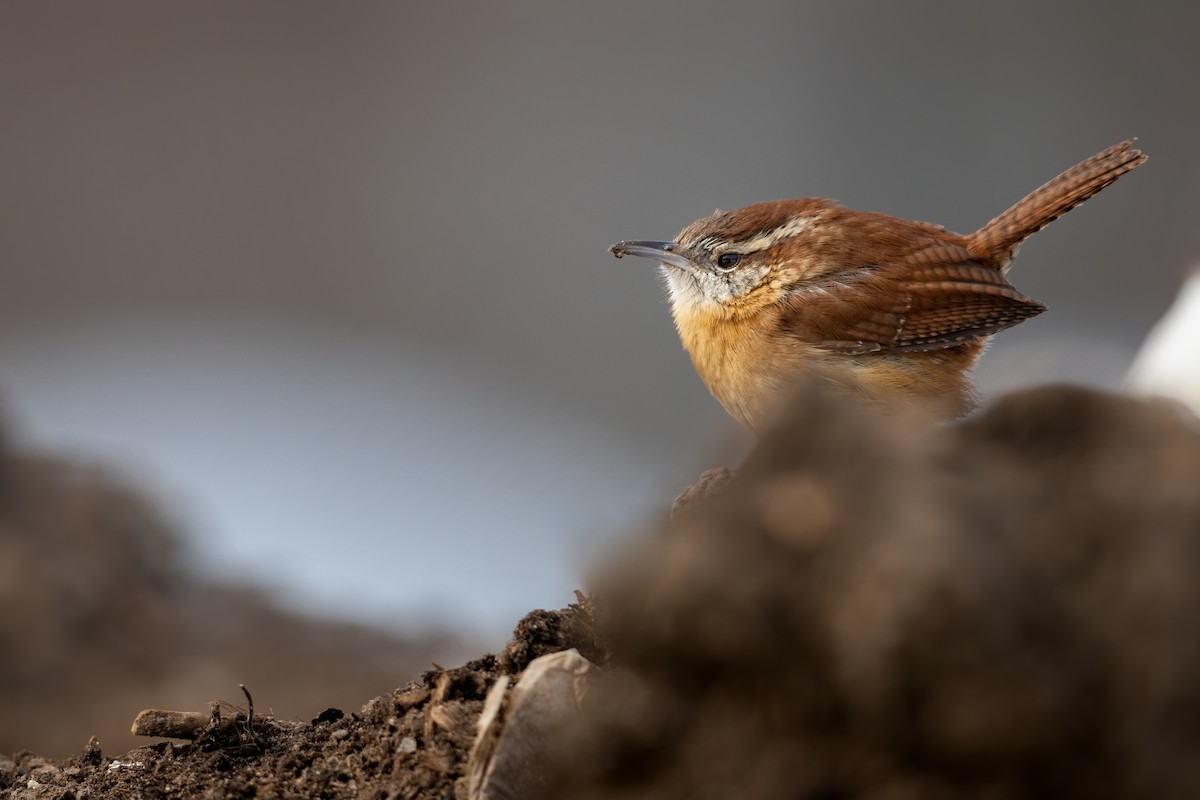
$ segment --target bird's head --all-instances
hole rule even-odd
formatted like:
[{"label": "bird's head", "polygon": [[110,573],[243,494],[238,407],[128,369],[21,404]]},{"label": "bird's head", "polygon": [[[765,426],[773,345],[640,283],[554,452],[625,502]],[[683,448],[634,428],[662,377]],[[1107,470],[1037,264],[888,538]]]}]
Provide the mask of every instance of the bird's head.
[{"label": "bird's head", "polygon": [[811,253],[823,214],[834,204],[819,200],[805,199],[766,202],[727,212],[718,212],[690,224],[672,241],[626,241],[613,245],[609,250],[618,258],[629,255],[653,259],[661,264],[675,312],[736,313],[755,310],[776,300],[797,284],[813,276]]}]

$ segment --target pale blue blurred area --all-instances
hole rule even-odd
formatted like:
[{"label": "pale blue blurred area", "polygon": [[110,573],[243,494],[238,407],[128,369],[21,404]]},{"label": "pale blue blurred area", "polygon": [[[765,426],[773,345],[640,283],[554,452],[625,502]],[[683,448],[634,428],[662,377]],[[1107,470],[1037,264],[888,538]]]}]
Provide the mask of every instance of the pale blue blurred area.
[{"label": "pale blue blurred area", "polygon": [[0,5],[0,366],[0,395],[23,440],[104,460],[139,477],[193,538],[204,568],[226,577],[253,576],[303,606],[407,626],[447,621],[500,637],[526,609],[568,603],[594,548],[658,515],[699,470],[729,461],[734,433],[682,354],[653,272],[645,263],[612,260],[605,247],[622,238],[668,238],[697,216],[755,201],[808,194],[970,231],[1062,169],[1104,147],[1136,134],[1152,161],[1024,246],[1011,278],[1051,312],[999,336],[980,373],[986,393],[1059,378],[1116,387],[1143,335],[1164,310],[1200,245],[1197,139],[1200,7],[1180,4],[879,2],[603,3],[122,2],[50,4],[31,0]]},{"label": "pale blue blurred area", "polygon": [[401,631],[450,626],[502,643],[506,631],[531,608],[566,606],[599,542],[658,513],[673,487],[655,470],[653,449],[562,408],[513,392],[485,366],[456,365],[342,333],[261,321],[172,319],[114,323],[95,329],[43,331],[24,340],[0,342],[11,407],[24,444],[110,465],[157,496],[191,535],[203,568],[228,579],[243,578],[275,589],[284,600],[321,615],[363,618]]}]

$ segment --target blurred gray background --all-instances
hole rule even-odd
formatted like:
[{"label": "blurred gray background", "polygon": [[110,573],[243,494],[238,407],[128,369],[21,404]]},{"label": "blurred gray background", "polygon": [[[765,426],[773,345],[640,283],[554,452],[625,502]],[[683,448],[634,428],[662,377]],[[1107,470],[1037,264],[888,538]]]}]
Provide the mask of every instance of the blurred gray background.
[{"label": "blurred gray background", "polygon": [[614,261],[605,248],[621,238],[669,238],[693,218],[753,200],[826,195],[849,205],[971,230],[1065,167],[1133,134],[1152,161],[1026,244],[1011,277],[1051,312],[999,337],[980,372],[986,392],[1060,378],[1113,387],[1200,248],[1197,136],[1200,6],[1178,3],[1056,2],[631,2],[579,3],[3,2],[0,9],[0,398],[21,441],[117,465],[157,496],[192,539],[201,570],[264,583],[298,606],[402,627],[453,624],[498,644],[524,610],[568,603],[591,551],[661,510],[698,471],[733,458],[735,433],[680,351],[653,269],[641,260]]}]

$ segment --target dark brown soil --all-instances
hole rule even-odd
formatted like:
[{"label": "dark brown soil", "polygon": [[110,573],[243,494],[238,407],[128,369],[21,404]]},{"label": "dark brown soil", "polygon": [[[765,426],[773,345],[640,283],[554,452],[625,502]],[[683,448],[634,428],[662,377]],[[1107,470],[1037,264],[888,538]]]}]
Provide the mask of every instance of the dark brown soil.
[{"label": "dark brown soil", "polygon": [[189,744],[159,744],[114,758],[91,750],[57,763],[25,753],[0,764],[0,785],[14,798],[140,797],[463,798],[466,761],[484,697],[499,675],[516,675],[536,656],[573,646],[606,669],[586,696],[581,724],[563,731],[557,757],[528,767],[553,776],[546,798],[813,798],[1200,798],[1200,535],[1200,422],[1172,407],[1074,389],[1053,388],[1013,395],[965,423],[943,426],[871,416],[813,387],[800,395],[790,421],[771,433],[734,478],[711,483],[716,496],[689,499],[674,522],[600,570],[587,607],[535,613],[523,620],[505,651],[450,670],[439,669],[350,713],[328,712],[307,723],[262,719]]},{"label": "dark brown soil", "polygon": [[768,435],[721,498],[687,510],[667,532],[617,562],[596,585],[607,623],[603,630],[619,675],[592,696],[582,737],[567,753],[565,775],[547,796],[613,800],[681,798],[1199,798],[1200,788],[1200,421],[1174,407],[1069,388],[1049,388],[1006,397],[971,421],[932,428],[905,420],[874,419],[815,389],[800,397],[790,422]]},{"label": "dark brown soil", "polygon": [[103,755],[94,743],[79,756],[58,762],[21,752],[11,761],[0,758],[0,786],[14,798],[111,798],[115,800],[182,797],[381,798],[454,798],[459,793],[480,710],[488,690],[501,674],[512,674],[538,655],[573,646],[601,661],[587,612],[575,605],[560,612],[536,611],[523,620],[509,648],[454,669],[430,669],[422,678],[349,713],[331,707],[306,724],[261,718],[247,728],[244,708],[224,707],[221,712],[237,715],[237,724],[223,733],[188,742],[163,742],[115,756]]}]

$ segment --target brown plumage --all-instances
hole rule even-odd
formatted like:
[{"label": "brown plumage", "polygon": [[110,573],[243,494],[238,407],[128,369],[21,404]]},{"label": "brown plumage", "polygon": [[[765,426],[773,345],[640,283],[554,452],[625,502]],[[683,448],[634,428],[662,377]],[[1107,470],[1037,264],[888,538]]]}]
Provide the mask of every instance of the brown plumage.
[{"label": "brown plumage", "polygon": [[1021,242],[1146,160],[1129,140],[1097,154],[1045,184],[974,233],[963,237],[935,225],[844,208],[828,200],[810,198],[759,203],[731,212],[720,212],[687,226],[673,242],[629,241],[612,246],[613,254],[652,257],[663,264],[678,332],[702,379],[730,414],[752,427],[759,427],[778,393],[802,371],[819,371],[854,395],[883,404],[914,398],[948,416],[962,415],[975,404],[968,374],[989,336],[1046,310],[1010,284],[1004,276]]}]

